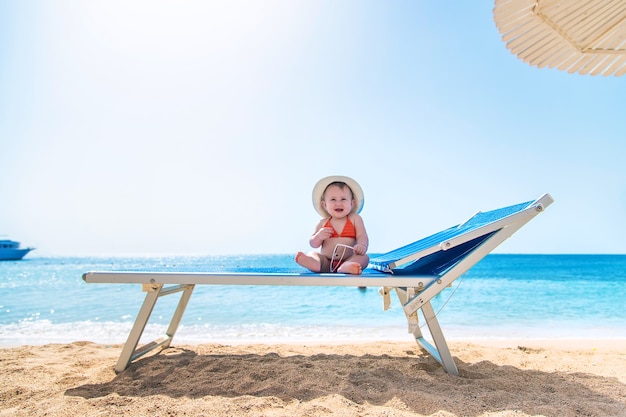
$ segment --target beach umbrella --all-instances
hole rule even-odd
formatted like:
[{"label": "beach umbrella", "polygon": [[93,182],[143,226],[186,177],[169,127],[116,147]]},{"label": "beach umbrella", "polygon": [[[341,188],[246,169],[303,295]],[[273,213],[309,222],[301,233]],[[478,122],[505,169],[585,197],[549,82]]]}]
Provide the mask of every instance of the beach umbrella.
[{"label": "beach umbrella", "polygon": [[493,12],[495,23],[508,49],[523,61],[533,66],[555,68],[572,73],[609,76],[620,76],[626,74],[626,0],[496,0]]}]

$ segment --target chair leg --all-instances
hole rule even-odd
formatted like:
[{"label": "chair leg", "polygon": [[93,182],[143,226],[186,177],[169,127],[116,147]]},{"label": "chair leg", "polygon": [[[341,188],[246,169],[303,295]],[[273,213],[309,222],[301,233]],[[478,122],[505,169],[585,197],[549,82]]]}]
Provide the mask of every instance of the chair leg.
[{"label": "chair leg", "polygon": [[188,284],[185,288],[169,325],[166,333],[169,338],[163,346],[165,347],[169,347],[174,336],[176,332],[193,291],[196,286],[192,284]]},{"label": "chair leg", "polygon": [[[457,376],[459,375],[458,370],[450,351],[434,311],[430,302],[426,302],[421,308],[423,314],[433,340],[435,344],[435,352],[430,352],[442,365],[447,372],[452,375]],[[425,341],[423,337],[418,342],[422,347]],[[430,347],[432,350],[432,345]]]},{"label": "chair leg", "polygon": [[126,342],[123,347],[121,354],[115,367],[115,371],[119,373],[126,369],[132,360],[132,356],[142,335],[148,320],[159,297],[162,284],[147,292],[146,296]]},{"label": "chair leg", "polygon": [[[421,337],[421,329],[420,331],[418,312],[417,310],[410,312],[404,309],[405,314],[408,324],[408,333],[413,334],[415,338]],[[414,297],[416,292],[414,288],[395,287],[396,294],[401,304],[403,305],[405,304]]]},{"label": "chair leg", "polygon": [[[400,302],[403,304],[403,308],[409,324],[409,333],[412,333],[417,343],[421,347],[434,357],[443,367],[445,371],[452,375],[458,376],[458,370],[450,352],[446,341],[430,301],[425,302],[421,298],[422,305],[416,309],[410,308],[414,300],[420,298],[420,294],[405,288],[395,288]],[[434,343],[434,346],[423,336],[418,321],[418,312],[420,308]]]},{"label": "chair leg", "polygon": [[[115,367],[115,371],[119,373],[126,369],[132,361],[159,347],[169,347],[179,325],[192,293],[196,285],[190,284],[178,285],[166,288],[161,285],[151,285],[143,286],[147,293],[146,297],[127,340],[122,350],[121,354]],[[146,344],[139,349],[136,348],[143,333],[155,305],[159,297],[176,293],[183,292],[179,301],[176,309],[170,321],[166,334],[151,342]]]}]

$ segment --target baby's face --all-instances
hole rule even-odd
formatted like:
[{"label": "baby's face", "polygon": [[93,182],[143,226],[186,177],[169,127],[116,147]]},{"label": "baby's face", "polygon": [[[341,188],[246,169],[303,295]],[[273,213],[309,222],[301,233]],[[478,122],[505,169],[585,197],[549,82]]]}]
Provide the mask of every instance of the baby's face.
[{"label": "baby's face", "polygon": [[341,218],[349,215],[353,207],[354,202],[351,191],[348,187],[331,186],[327,188],[322,205],[332,217]]}]

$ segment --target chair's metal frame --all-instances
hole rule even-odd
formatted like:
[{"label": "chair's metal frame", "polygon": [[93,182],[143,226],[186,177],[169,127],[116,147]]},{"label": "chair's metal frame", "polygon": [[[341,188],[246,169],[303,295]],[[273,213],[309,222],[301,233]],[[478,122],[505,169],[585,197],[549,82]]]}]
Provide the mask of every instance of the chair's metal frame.
[{"label": "chair's metal frame", "polygon": [[[450,375],[458,375],[458,370],[451,354],[431,303],[432,299],[554,201],[549,194],[545,194],[526,208],[515,213],[438,244],[440,250],[446,250],[474,239],[492,233],[484,241],[442,274],[436,275],[393,275],[368,269],[361,275],[265,272],[267,273],[174,272],[87,272],[82,276],[86,283],[129,283],[142,284],[146,296],[115,367],[116,373],[125,370],[131,362],[159,347],[165,348],[170,346],[191,296],[196,285],[244,285],[313,286],[380,287],[386,309],[389,305],[389,293],[395,290],[409,323],[409,329],[418,344],[435,358]],[[165,334],[138,349],[138,344],[157,301],[160,297],[181,292],[181,296]],[[432,343],[423,336],[417,319],[420,309],[430,334]],[[434,249],[428,248],[424,253],[410,254],[411,261],[432,253]]]}]

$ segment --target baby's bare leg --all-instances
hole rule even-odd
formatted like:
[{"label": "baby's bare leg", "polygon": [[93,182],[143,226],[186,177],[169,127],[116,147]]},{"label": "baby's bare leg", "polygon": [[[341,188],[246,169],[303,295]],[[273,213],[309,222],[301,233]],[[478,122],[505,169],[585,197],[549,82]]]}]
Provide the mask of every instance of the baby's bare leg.
[{"label": "baby's bare leg", "polygon": [[365,269],[369,263],[369,255],[354,255],[349,258],[338,268],[337,272],[341,273],[345,273],[354,275],[358,275],[362,273],[363,269]]},{"label": "baby's bare leg", "polygon": [[314,252],[306,254],[300,251],[295,255],[295,261],[301,266],[313,272],[319,273],[322,267],[322,263],[320,259],[318,254]]},{"label": "baby's bare leg", "polygon": [[337,270],[338,273],[341,273],[355,275],[360,275],[362,272],[362,268],[360,264],[356,262],[351,262],[350,261],[343,263]]}]

